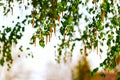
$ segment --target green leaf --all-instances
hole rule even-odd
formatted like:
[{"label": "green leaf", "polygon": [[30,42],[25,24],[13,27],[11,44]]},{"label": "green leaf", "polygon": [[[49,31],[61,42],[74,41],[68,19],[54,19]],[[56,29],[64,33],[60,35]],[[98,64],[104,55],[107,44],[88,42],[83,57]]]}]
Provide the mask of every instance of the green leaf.
[{"label": "green leaf", "polygon": [[109,34],[108,37],[111,41],[114,37],[114,36]]},{"label": "green leaf", "polygon": [[100,63],[100,67],[103,67],[104,64],[102,63]]},{"label": "green leaf", "polygon": [[80,38],[75,38],[75,41],[80,41],[82,39]]},{"label": "green leaf", "polygon": [[107,41],[107,46],[110,46],[111,44],[111,40],[109,38]]},{"label": "green leaf", "polygon": [[0,6],[3,6],[5,4],[1,3],[0,2]]},{"label": "green leaf", "polygon": [[104,78],[107,76],[103,73],[101,73],[100,76]]},{"label": "green leaf", "polygon": [[83,49],[80,49],[80,54],[84,53],[83,52]]},{"label": "green leaf", "polygon": [[95,40],[94,43],[94,47],[95,49],[98,45],[98,40]]},{"label": "green leaf", "polygon": [[6,31],[7,33],[11,31],[11,28],[8,28],[7,26]]},{"label": "green leaf", "polygon": [[102,54],[103,51],[100,47],[100,51]]},{"label": "green leaf", "polygon": [[100,25],[99,27],[98,25],[98,30],[100,31],[104,29],[104,26]]},{"label": "green leaf", "polygon": [[120,80],[120,77],[119,77],[115,80]]},{"label": "green leaf", "polygon": [[95,68],[91,73],[92,78],[94,75],[95,75],[99,68]]},{"label": "green leaf", "polygon": [[23,46],[20,46],[19,49],[22,53],[23,51]]},{"label": "green leaf", "polygon": [[18,55],[18,59],[19,58],[22,56]]},{"label": "green leaf", "polygon": [[1,59],[0,60],[0,65],[3,66],[4,66],[4,61],[5,63],[4,58],[3,58]]},{"label": "green leaf", "polygon": [[26,31],[25,30],[25,27],[22,27],[22,32]]},{"label": "green leaf", "polygon": [[98,68],[95,68],[93,71],[95,74],[98,70]]},{"label": "green leaf", "polygon": [[44,48],[45,46],[45,45],[44,41],[40,40],[39,43],[40,46]]},{"label": "green leaf", "polygon": [[75,45],[75,43],[72,44],[71,52],[73,52]]},{"label": "green leaf", "polygon": [[30,50],[29,46],[28,48],[27,46],[26,50]]},{"label": "green leaf", "polygon": [[64,27],[61,27],[60,30],[61,35],[65,34],[64,33]]},{"label": "green leaf", "polygon": [[120,72],[117,72],[117,75],[120,76]]}]

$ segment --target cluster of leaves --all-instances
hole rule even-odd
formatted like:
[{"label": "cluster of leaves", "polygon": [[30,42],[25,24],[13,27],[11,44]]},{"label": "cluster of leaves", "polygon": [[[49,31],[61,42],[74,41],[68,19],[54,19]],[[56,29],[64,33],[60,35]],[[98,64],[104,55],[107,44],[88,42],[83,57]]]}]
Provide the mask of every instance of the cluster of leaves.
[{"label": "cluster of leaves", "polygon": [[13,61],[12,55],[13,56],[11,52],[13,43],[17,44],[19,39],[22,39],[20,38],[24,35],[21,34],[24,32],[24,28],[26,27],[21,27],[20,23],[19,22],[14,26],[16,27],[11,28],[13,27],[8,27],[2,26],[3,30],[4,31],[0,31],[0,44],[1,42],[0,49],[0,65],[3,66],[4,66],[4,65],[6,62],[9,68],[10,68],[10,65]]},{"label": "cluster of leaves", "polygon": [[91,70],[88,62],[86,58],[87,57],[82,57],[82,59],[80,59],[80,60],[75,68],[75,70],[74,68],[72,74],[73,72],[73,80],[90,80],[91,76],[90,77]]},{"label": "cluster of leaves", "polygon": [[[103,0],[101,4],[101,0],[89,0],[91,1],[85,0],[86,1],[80,0],[32,0],[28,2],[28,6],[32,6],[34,8],[31,12],[31,14],[26,16],[25,22],[27,21],[32,24],[32,27],[37,30],[36,31],[31,38],[31,44],[35,44],[36,46],[36,41],[37,37],[39,39],[39,43],[41,47],[45,47],[45,41],[46,43],[51,40],[53,31],[55,35],[57,33],[61,35],[58,36],[61,41],[58,46],[58,56],[62,56],[61,55],[66,48],[70,49],[71,53],[74,49],[76,41],[82,42],[83,46],[84,46],[80,51],[86,55],[87,53],[88,55],[87,49],[91,49],[93,48],[97,50],[97,54],[99,52],[103,53],[103,49],[99,48],[99,46],[105,46],[104,42],[106,42],[107,47],[108,45],[107,52],[107,57],[104,62],[99,65],[105,69],[111,69],[115,68],[116,64],[116,58],[119,54],[120,48],[119,44],[120,42],[120,14],[120,6],[117,1],[111,0]],[[4,29],[1,33],[2,36],[0,41],[8,47],[3,48],[2,54],[5,55],[8,53],[6,53],[8,50],[11,59],[12,58],[11,54],[9,50],[11,50],[9,44],[8,46],[8,42],[11,46],[12,42],[18,43],[17,42],[18,39],[21,39],[22,35],[20,32],[21,28],[23,31],[25,27],[21,27],[22,24],[24,24],[24,20],[23,23],[17,23],[13,30],[9,27]],[[12,0],[6,0],[6,1],[9,7],[7,7],[9,9],[4,8],[4,14],[8,13],[8,11],[12,11],[13,7],[15,7],[11,5],[16,1]],[[78,23],[82,22],[80,21],[85,21],[86,25],[84,27],[80,27],[83,25]],[[5,61],[4,55],[1,60],[1,65],[3,65],[4,59]],[[6,33],[7,35],[10,33],[11,38],[6,38]],[[21,3],[25,0],[17,0],[16,2]],[[79,31],[80,35],[76,37],[73,35],[78,33]],[[7,5],[1,4],[1,5],[6,7]],[[93,3],[90,5],[92,5],[90,8],[89,3]],[[82,9],[83,7],[85,11],[81,11]],[[60,31],[56,32],[56,29]],[[78,29],[78,31],[75,30]],[[5,60],[8,61],[10,60]]]},{"label": "cluster of leaves", "polygon": [[[11,63],[12,64],[14,60],[13,59],[13,55],[15,54],[12,54],[12,49],[13,45],[18,43],[18,39],[19,40],[23,37],[23,33],[25,30],[25,25],[27,20],[29,25],[30,21],[28,17],[29,16],[31,15],[26,15],[26,18],[20,22],[20,21],[15,22],[15,20],[14,20],[10,23],[13,23],[14,26],[4,26],[6,25],[1,26],[0,35],[0,65],[3,66],[7,64],[8,71],[11,67]],[[3,10],[4,16],[7,16],[9,12],[12,12],[12,17],[13,15],[14,4],[12,4],[16,1],[12,0],[6,0],[5,2],[1,0],[0,1],[0,7],[3,7]],[[18,0],[15,2],[18,2],[20,5],[22,2],[22,0]],[[19,49],[22,53],[23,50],[21,45]],[[18,20],[20,20],[20,16],[16,16]],[[27,48],[28,51],[30,48]],[[20,55],[17,56],[20,57]]]}]

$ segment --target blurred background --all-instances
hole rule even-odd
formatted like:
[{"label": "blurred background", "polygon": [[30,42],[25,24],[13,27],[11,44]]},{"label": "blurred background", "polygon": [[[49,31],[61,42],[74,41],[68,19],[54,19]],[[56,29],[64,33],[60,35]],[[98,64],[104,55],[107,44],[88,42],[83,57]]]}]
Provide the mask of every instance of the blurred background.
[{"label": "blurred background", "polygon": [[[34,31],[34,30],[31,25],[27,25],[26,28],[26,30],[23,37],[18,43],[17,45],[13,44],[12,49],[12,53],[14,61],[9,70],[7,69],[7,65],[4,65],[2,68],[0,65],[0,80],[73,80],[73,72],[71,72],[75,70],[75,67],[78,63],[82,56],[81,55],[79,51],[78,49],[77,51],[77,47],[75,48],[74,53],[72,57],[68,56],[66,57],[67,59],[66,64],[64,61],[60,61],[62,62],[58,64],[55,60],[57,51],[56,50],[53,45],[59,43],[57,42],[55,34],[52,38],[51,42],[47,44],[45,48],[41,48],[39,45],[39,44],[35,46],[29,44],[30,37],[31,37]],[[13,26],[12,22],[13,20],[17,22],[19,20],[15,17],[18,16],[20,16],[20,20],[24,19],[25,15],[23,14],[27,14],[32,13],[28,10],[29,11],[23,10],[21,5],[17,5],[16,3],[15,7],[14,11],[13,9],[14,15],[13,17],[11,14],[6,15],[8,16],[3,16],[2,11],[4,9],[0,8],[0,22],[1,22],[0,26],[4,25],[9,26],[7,25]],[[99,63],[103,61],[105,59],[105,55],[103,54],[97,55],[95,51],[93,50],[89,55],[87,58],[89,64],[89,68],[92,70],[97,67],[99,67]],[[20,51],[19,48],[22,44],[23,46],[23,52]],[[30,47],[30,50],[28,51],[24,50],[28,47]],[[80,46],[78,43],[76,46]],[[0,43],[1,46],[3,44],[1,43]],[[3,29],[1,28],[0,28],[1,30]],[[31,9],[33,8],[28,8]]]}]

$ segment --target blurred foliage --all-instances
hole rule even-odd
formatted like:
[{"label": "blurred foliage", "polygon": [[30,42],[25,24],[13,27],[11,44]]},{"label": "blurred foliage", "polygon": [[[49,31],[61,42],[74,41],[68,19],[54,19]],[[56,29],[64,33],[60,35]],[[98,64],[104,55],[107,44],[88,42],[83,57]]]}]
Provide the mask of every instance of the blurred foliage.
[{"label": "blurred foliage", "polygon": [[[0,46],[0,56],[1,54],[0,61],[0,65],[3,66],[6,62],[9,66],[11,64],[13,60],[12,61],[11,47],[12,43],[17,43],[21,38],[24,34],[23,33],[25,30],[26,25],[31,24],[32,28],[36,30],[32,37],[31,36],[30,44],[35,44],[36,46],[36,39],[40,40],[39,41],[39,45],[44,48],[48,41],[50,42],[52,37],[53,33],[56,35],[57,33],[57,39],[61,41],[62,42],[59,42],[56,48],[58,49],[58,55],[61,56],[64,52],[64,50],[68,49],[73,53],[76,42],[80,42],[80,46],[82,43],[83,47],[82,48],[78,48],[82,54],[83,52],[86,56],[88,54],[87,50],[91,50],[92,48],[96,49],[96,53],[103,53],[104,48],[98,47],[100,46],[104,47],[105,45],[107,49],[106,50],[107,58],[99,65],[102,67],[106,70],[112,70],[116,67],[117,63],[116,56],[118,56],[120,52],[120,14],[120,5],[118,0],[69,0],[0,0],[0,5],[3,9],[4,16],[6,16],[9,12],[13,13],[14,5],[13,3],[18,3],[19,5],[24,4],[25,1],[27,2],[27,5],[24,5],[25,11],[29,10],[29,6],[30,6],[34,9],[32,9],[30,14],[24,14],[26,15],[25,19],[21,22],[18,21],[15,26],[11,27],[12,26],[3,26],[3,30],[0,31],[0,41],[3,45]],[[81,24],[80,24],[83,20],[84,22],[85,23]],[[17,17],[19,21],[19,19],[21,17]],[[79,32],[79,36],[75,36],[78,34]]]},{"label": "blurred foliage", "polygon": [[89,64],[86,58],[87,57],[82,57],[82,59],[80,59],[78,63],[75,68],[74,68],[72,72],[73,74],[73,79],[71,80],[90,80],[91,76],[91,74],[90,76],[91,70]]},{"label": "blurred foliage", "polygon": [[82,57],[78,62],[76,66],[73,68],[72,73],[72,80],[119,80],[120,76],[120,72],[115,73],[117,72],[105,72],[107,71],[102,72],[98,72],[98,69],[100,68],[96,68],[93,70],[90,69],[89,63],[86,58],[87,57]]}]

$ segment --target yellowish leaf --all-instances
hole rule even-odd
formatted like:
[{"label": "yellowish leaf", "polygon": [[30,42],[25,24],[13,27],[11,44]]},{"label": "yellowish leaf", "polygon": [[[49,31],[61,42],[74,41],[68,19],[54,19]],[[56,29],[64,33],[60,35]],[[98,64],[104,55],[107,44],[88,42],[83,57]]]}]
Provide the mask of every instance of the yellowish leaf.
[{"label": "yellowish leaf", "polygon": [[87,55],[86,46],[84,46],[84,56],[86,56]]},{"label": "yellowish leaf", "polygon": [[46,45],[48,42],[48,35],[46,35]]},{"label": "yellowish leaf", "polygon": [[92,3],[95,4],[96,4],[96,0],[93,0]]},{"label": "yellowish leaf", "polygon": [[34,19],[31,20],[32,26],[34,29]]},{"label": "yellowish leaf", "polygon": [[50,26],[50,38],[52,38],[52,26]]},{"label": "yellowish leaf", "polygon": [[54,33],[56,36],[56,27],[54,27]]},{"label": "yellowish leaf", "polygon": [[102,23],[104,23],[104,15],[105,13],[103,9],[101,10],[102,14]]},{"label": "yellowish leaf", "polygon": [[49,33],[49,43],[51,39],[51,38]]},{"label": "yellowish leaf", "polygon": [[98,46],[97,44],[96,51],[98,55]]}]

